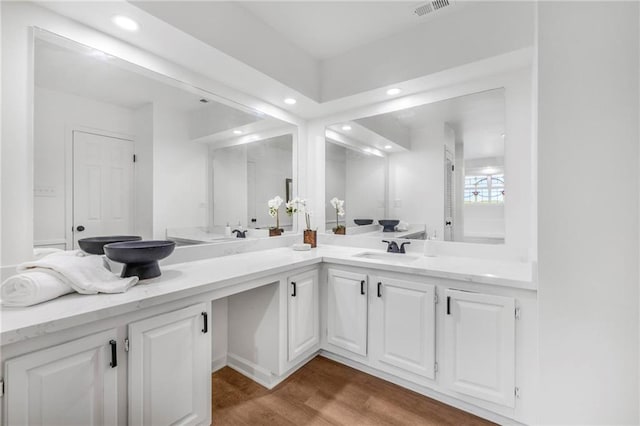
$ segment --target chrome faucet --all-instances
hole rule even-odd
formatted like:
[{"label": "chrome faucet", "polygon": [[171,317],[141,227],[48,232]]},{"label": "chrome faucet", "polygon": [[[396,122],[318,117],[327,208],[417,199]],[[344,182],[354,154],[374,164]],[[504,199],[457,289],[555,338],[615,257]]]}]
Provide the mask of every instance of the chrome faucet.
[{"label": "chrome faucet", "polygon": [[387,248],[387,252],[390,253],[397,253],[404,254],[406,253],[405,249],[405,245],[410,244],[410,242],[403,242],[399,247],[397,243],[398,242],[393,241],[383,240],[382,242],[388,244]]}]

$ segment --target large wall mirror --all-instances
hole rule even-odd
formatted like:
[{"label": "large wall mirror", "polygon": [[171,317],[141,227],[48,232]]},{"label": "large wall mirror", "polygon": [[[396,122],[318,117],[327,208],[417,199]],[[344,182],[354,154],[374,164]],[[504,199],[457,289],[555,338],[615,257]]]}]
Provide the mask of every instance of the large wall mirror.
[{"label": "large wall mirror", "polygon": [[[501,244],[505,242],[505,203],[509,196],[505,192],[505,88],[490,90],[328,126],[325,131],[326,143],[325,197],[327,201],[335,197],[345,200],[345,216],[336,218],[335,212],[329,204],[326,213],[328,231],[336,226],[336,221],[344,220],[348,234],[415,239],[434,238],[449,241]],[[398,224],[384,231],[378,220],[396,220]]]},{"label": "large wall mirror", "polygon": [[[295,126],[202,90],[72,41],[38,30],[35,37],[34,83],[34,246],[74,249],[78,239],[98,235],[135,234],[148,238],[173,239],[182,244],[207,243],[231,240],[226,227],[248,229],[247,237],[267,236],[273,221],[268,215],[267,201],[277,195],[286,200],[287,190],[295,192],[293,151],[298,138]],[[282,229],[293,232],[291,223],[283,222]]]}]

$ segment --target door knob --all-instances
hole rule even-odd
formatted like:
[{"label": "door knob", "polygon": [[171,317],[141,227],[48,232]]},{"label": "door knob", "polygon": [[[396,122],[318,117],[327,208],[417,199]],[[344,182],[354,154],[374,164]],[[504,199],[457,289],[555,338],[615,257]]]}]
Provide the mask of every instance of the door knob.
[{"label": "door knob", "polygon": [[85,230],[85,227],[81,225],[80,225],[76,227],[76,230],[79,232],[81,232]]}]

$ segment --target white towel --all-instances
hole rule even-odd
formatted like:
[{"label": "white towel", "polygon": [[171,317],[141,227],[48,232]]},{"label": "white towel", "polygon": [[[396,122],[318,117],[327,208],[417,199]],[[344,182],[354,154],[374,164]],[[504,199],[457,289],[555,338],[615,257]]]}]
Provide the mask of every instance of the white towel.
[{"label": "white towel", "polygon": [[15,275],[5,280],[0,287],[0,297],[2,305],[6,306],[19,307],[29,306],[44,302],[56,298],[74,291],[71,286],[64,282],[64,278],[55,272],[50,270],[42,269]]},{"label": "white towel", "polygon": [[34,251],[34,260],[38,260],[50,254],[63,252],[63,250],[57,248],[43,247],[35,247],[33,251]]},{"label": "white towel", "polygon": [[18,265],[17,270],[19,272],[34,270],[36,268],[42,268],[52,270],[62,275],[67,283],[77,292],[83,294],[110,293],[121,293],[126,291],[138,282],[138,277],[120,278],[115,275],[104,267],[102,256],[96,255],[87,255],[77,252],[64,252],[51,254],[39,260],[28,262]]}]

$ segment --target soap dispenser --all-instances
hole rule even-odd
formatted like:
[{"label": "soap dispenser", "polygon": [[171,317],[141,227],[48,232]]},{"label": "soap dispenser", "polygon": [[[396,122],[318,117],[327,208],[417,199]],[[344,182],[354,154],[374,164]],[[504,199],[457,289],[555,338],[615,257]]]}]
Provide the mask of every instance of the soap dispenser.
[{"label": "soap dispenser", "polygon": [[230,237],[231,235],[231,228],[228,222],[227,222],[224,233],[226,234],[224,235]]},{"label": "soap dispenser", "polygon": [[433,241],[437,239],[437,234],[435,230],[434,231],[432,236],[430,236],[427,230],[424,248],[424,255],[427,257],[435,257],[436,255],[436,245]]}]

